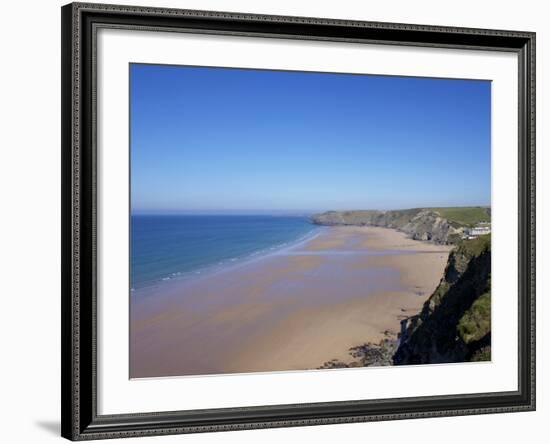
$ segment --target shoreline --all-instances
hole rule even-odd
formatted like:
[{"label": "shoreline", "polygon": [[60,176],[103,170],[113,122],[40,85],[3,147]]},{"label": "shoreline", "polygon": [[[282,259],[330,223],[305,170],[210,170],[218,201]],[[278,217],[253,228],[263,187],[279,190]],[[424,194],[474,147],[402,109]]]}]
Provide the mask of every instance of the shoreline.
[{"label": "shoreline", "polygon": [[131,378],[315,369],[334,359],[344,363],[352,363],[350,349],[368,343],[377,343],[390,335],[398,335],[400,318],[416,313],[441,279],[450,247],[409,239],[404,233],[388,228],[347,226],[343,227],[327,227],[312,238],[247,264],[209,276],[208,281],[179,282],[166,293],[131,305]]},{"label": "shoreline", "polygon": [[202,279],[210,277],[218,273],[234,270],[276,254],[298,247],[307,242],[312,240],[328,228],[323,226],[312,223],[313,228],[305,234],[297,238],[281,244],[277,244],[266,249],[258,249],[251,253],[244,256],[227,259],[188,271],[172,273],[162,278],[153,280],[147,281],[147,285],[142,285],[138,287],[130,287],[130,293],[136,295],[140,293],[159,288],[165,285],[176,284],[179,282],[190,279]]}]

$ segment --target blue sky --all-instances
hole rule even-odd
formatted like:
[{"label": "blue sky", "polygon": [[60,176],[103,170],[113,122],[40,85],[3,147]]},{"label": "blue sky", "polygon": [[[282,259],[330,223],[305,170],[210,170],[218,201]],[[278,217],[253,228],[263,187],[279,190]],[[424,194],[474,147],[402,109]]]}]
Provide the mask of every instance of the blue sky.
[{"label": "blue sky", "polygon": [[131,199],[133,212],[218,212],[314,211],[350,209],[392,209],[416,207],[490,205],[490,122],[491,84],[487,81],[459,80],[190,67],[132,64],[130,68],[131,82]]}]

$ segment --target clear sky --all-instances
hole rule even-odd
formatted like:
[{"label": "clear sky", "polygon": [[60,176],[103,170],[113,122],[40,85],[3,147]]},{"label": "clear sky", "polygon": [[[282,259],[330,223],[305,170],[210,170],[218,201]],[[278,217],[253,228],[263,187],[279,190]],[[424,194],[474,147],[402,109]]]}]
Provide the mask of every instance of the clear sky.
[{"label": "clear sky", "polygon": [[491,85],[488,81],[459,80],[190,67],[132,64],[130,68],[131,82],[131,182],[132,210],[136,212],[213,212],[314,211],[353,209],[393,209],[419,207],[490,205],[491,185],[490,129]]}]

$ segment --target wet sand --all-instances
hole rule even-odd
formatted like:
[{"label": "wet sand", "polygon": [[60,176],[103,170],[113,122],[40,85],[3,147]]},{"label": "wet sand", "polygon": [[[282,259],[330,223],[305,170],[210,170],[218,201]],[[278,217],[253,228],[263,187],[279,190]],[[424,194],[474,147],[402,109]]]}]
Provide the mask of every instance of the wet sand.
[{"label": "wet sand", "polygon": [[399,320],[417,312],[441,279],[450,248],[409,239],[402,233],[390,229],[371,227],[331,227],[325,229],[314,239],[265,257],[202,277],[164,284],[132,293],[130,333],[130,374],[132,378],[313,369],[332,359],[351,361],[348,351],[350,347],[382,339],[386,331],[396,334],[399,329]]}]

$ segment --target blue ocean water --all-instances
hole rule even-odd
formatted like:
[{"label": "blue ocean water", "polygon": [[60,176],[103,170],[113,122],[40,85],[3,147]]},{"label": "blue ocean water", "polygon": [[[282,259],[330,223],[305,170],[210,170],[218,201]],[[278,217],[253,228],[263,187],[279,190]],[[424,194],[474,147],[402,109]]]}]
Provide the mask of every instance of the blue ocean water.
[{"label": "blue ocean water", "polygon": [[319,228],[312,224],[307,217],[255,215],[131,215],[131,287],[135,289],[154,284],[160,281],[175,279],[200,273],[211,268],[229,265],[277,250],[314,234]]}]

